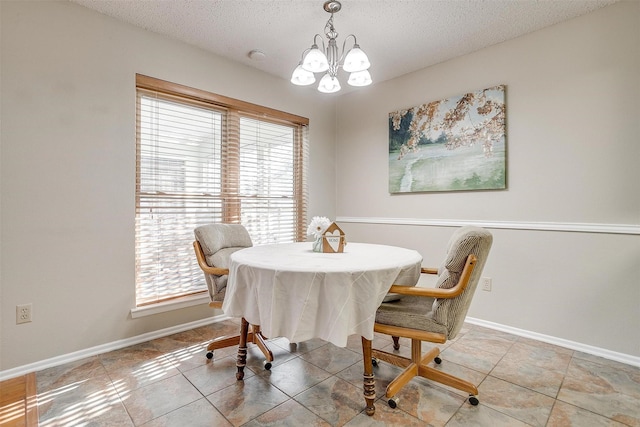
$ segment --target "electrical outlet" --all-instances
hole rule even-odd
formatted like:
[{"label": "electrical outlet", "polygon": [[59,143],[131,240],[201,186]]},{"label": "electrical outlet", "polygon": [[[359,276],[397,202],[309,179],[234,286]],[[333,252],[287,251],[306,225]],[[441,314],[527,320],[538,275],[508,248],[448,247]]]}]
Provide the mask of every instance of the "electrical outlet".
[{"label": "electrical outlet", "polygon": [[32,304],[25,304],[16,306],[16,324],[28,323],[32,321]]},{"label": "electrical outlet", "polygon": [[492,279],[487,277],[483,277],[482,279],[481,277],[481,284],[482,290],[491,292],[492,286]]}]

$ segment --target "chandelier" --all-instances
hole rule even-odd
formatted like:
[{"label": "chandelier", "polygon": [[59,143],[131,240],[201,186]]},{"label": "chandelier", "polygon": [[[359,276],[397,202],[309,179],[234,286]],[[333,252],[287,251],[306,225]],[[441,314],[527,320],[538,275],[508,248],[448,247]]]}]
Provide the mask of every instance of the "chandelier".
[{"label": "chandelier", "polygon": [[[291,82],[296,85],[304,86],[313,84],[316,80],[315,73],[325,73],[321,79],[318,88],[319,92],[328,93],[338,92],[341,88],[337,76],[339,67],[350,74],[347,84],[354,86],[366,86],[372,83],[372,79],[368,70],[370,63],[365,53],[359,47],[355,35],[351,34],[345,38],[340,55],[336,39],[338,35],[333,24],[333,17],[335,13],[341,10],[341,2],[333,0],[324,2],[323,9],[331,15],[325,26],[325,36],[329,39],[326,47],[320,34],[315,34],[312,46],[303,52],[302,59],[293,72]],[[353,40],[353,46],[345,53],[346,42],[351,36]],[[320,38],[322,49],[318,48],[317,39]]]}]

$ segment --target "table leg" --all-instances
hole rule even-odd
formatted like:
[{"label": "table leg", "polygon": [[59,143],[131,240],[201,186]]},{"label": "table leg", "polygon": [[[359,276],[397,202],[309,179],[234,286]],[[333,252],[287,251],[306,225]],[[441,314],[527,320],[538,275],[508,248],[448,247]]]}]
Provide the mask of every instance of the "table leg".
[{"label": "table leg", "polygon": [[372,341],[362,337],[364,372],[363,384],[364,396],[366,403],[366,414],[370,416],[374,415],[375,411],[374,401],[375,399],[375,379],[373,374],[372,351]]},{"label": "table leg", "polygon": [[247,350],[247,340],[249,324],[243,317],[241,323],[240,338],[236,364],[237,368],[236,376],[237,380],[243,380],[244,374],[244,368],[246,364]]}]

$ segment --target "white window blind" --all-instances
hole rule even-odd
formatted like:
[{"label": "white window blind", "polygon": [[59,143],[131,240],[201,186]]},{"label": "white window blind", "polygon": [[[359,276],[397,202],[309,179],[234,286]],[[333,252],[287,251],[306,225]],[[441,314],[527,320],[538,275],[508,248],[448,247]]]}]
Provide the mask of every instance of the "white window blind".
[{"label": "white window blind", "polygon": [[[193,231],[197,226],[214,222],[241,223],[247,228],[255,245],[304,240],[307,201],[305,175],[307,151],[307,124],[284,119],[268,109],[239,101],[236,109],[226,98],[139,75],[137,97],[136,272],[136,302],[140,306],[207,291],[204,277],[196,262],[192,244],[194,237]],[[224,102],[212,102],[221,97]]]}]

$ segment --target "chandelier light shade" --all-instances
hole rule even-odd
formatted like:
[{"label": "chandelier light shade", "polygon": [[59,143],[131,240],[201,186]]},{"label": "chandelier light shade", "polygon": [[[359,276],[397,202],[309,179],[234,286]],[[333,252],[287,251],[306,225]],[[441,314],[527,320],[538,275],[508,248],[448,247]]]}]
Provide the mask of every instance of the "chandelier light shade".
[{"label": "chandelier light shade", "polygon": [[[351,73],[347,82],[350,86],[366,86],[372,83],[372,79],[368,70],[370,66],[368,57],[358,44],[355,35],[351,34],[345,38],[341,52],[339,52],[337,41],[338,34],[333,26],[333,15],[341,9],[341,2],[333,0],[325,2],[323,7],[331,16],[325,26],[325,35],[329,41],[326,45],[320,34],[315,34],[312,46],[303,52],[302,59],[293,72],[291,82],[296,85],[306,86],[316,82],[315,73],[325,73],[321,79],[317,89],[321,92],[326,93],[338,92],[341,88],[338,78],[338,71],[341,67],[345,72]],[[353,44],[350,49],[346,51],[346,43],[349,38],[353,38]],[[317,42],[319,37],[321,49]]]},{"label": "chandelier light shade", "polygon": [[319,73],[324,72],[328,70],[330,66],[326,55],[320,50],[316,44],[314,44],[305,56],[303,60],[302,67],[306,70],[313,73]]},{"label": "chandelier light shade", "polygon": [[292,75],[291,82],[296,85],[308,85],[312,84],[316,81],[315,76],[312,72],[305,70],[302,65],[302,62],[300,62],[294,71]]},{"label": "chandelier light shade", "polygon": [[340,84],[336,76],[332,76],[327,72],[322,78],[318,87],[318,91],[325,93],[331,93],[338,92],[341,88]]},{"label": "chandelier light shade", "polygon": [[370,85],[372,81],[370,74],[367,69],[363,71],[352,72],[348,80],[348,84],[352,86],[356,86],[358,87]]},{"label": "chandelier light shade", "polygon": [[354,44],[354,46],[348,53],[345,58],[343,66],[343,70],[347,72],[358,72],[367,70],[370,66],[370,63],[366,54],[360,48],[358,44]]}]

